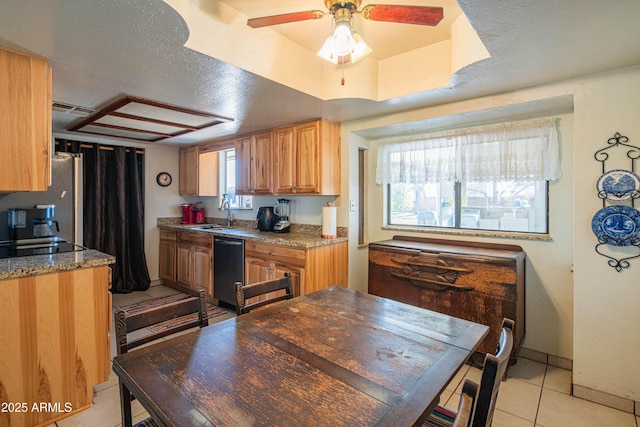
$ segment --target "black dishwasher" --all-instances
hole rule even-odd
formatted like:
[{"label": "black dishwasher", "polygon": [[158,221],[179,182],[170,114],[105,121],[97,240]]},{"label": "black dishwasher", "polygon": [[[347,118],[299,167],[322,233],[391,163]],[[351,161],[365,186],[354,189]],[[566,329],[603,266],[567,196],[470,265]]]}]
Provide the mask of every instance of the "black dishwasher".
[{"label": "black dishwasher", "polygon": [[235,307],[236,303],[234,286],[236,281],[244,282],[244,240],[233,238],[216,236],[214,239],[214,297],[220,301]]}]

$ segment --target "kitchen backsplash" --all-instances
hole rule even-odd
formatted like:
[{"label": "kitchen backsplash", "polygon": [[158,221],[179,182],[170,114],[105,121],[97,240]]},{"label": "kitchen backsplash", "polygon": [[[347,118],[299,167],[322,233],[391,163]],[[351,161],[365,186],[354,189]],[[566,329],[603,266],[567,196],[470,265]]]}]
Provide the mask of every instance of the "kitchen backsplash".
[{"label": "kitchen backsplash", "polygon": [[[322,229],[322,225],[300,224],[291,224],[291,232],[295,233],[310,234],[321,234]],[[234,220],[233,227],[255,230],[256,228],[256,224],[255,220],[245,220],[237,219],[239,220]],[[157,218],[157,225],[173,225],[181,223],[181,217],[166,217],[162,218]],[[205,218],[206,223],[225,225],[225,218],[209,217]],[[337,227],[337,233],[338,237],[348,237],[348,227]]]}]

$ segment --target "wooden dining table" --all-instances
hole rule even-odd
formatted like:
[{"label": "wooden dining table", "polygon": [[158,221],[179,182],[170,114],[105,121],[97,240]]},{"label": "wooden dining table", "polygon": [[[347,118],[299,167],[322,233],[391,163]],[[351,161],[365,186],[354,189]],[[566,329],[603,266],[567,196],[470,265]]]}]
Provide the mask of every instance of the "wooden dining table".
[{"label": "wooden dining table", "polygon": [[489,327],[443,314],[345,288],[336,286],[285,301],[113,358],[113,370],[159,425],[176,426],[350,426],[420,426],[438,402],[441,393],[487,334]]}]

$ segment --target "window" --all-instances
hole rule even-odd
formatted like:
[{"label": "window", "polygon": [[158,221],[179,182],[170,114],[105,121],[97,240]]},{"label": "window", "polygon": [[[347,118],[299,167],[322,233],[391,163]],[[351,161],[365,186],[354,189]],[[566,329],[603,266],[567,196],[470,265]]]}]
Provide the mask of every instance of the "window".
[{"label": "window", "polygon": [[547,233],[547,181],[527,182],[517,182],[495,181],[490,183],[458,183],[422,184],[388,184],[389,225],[403,225],[450,228],[495,230],[521,232]]},{"label": "window", "polygon": [[429,134],[380,144],[378,149],[377,184],[387,184],[387,224],[402,225],[445,228],[494,230],[530,233],[548,233],[548,182],[561,178],[559,154],[556,131],[557,119],[538,119],[533,120],[457,130],[439,134]]},{"label": "window", "polygon": [[235,194],[235,182],[236,176],[235,163],[235,149],[229,149],[220,152],[220,162],[221,194],[226,194],[227,198],[230,202],[230,208],[235,209],[253,209],[253,196],[243,196]]}]

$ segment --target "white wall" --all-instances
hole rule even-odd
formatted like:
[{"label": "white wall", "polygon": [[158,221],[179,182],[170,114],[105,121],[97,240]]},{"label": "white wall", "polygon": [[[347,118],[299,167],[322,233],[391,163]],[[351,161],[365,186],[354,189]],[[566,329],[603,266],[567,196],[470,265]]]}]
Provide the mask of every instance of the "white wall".
[{"label": "white wall", "polygon": [[[460,126],[465,115],[483,112],[485,120],[508,119],[509,110],[519,111],[517,106],[525,103],[542,105],[556,97],[574,96],[574,112],[548,110],[546,115],[560,117],[563,178],[550,186],[550,240],[542,241],[458,236],[464,240],[487,241],[521,245],[527,254],[526,275],[526,348],[573,360],[575,384],[636,401],[640,401],[640,371],[635,368],[635,357],[640,351],[640,289],[636,271],[640,270],[640,259],[633,261],[629,271],[619,273],[607,265],[606,259],[593,252],[597,241],[590,228],[591,218],[602,205],[595,192],[595,183],[602,169],[592,156],[617,131],[625,133],[640,146],[640,129],[637,124],[640,113],[640,66],[508,93],[342,124],[343,152],[350,155],[343,162],[343,168],[349,168],[349,182],[343,184],[343,200],[357,198],[356,152],[359,146],[369,148],[369,182],[375,181],[376,142],[358,137],[357,132],[412,121],[432,120],[442,126],[449,122]],[[367,249],[357,248],[357,213],[350,214],[345,206],[340,213],[348,218],[350,241],[349,265],[350,287],[366,291]],[[398,234],[444,237],[426,233],[406,233],[383,229],[383,189],[370,184],[368,208],[368,231],[371,241],[386,239]]]},{"label": "white wall", "polygon": [[[602,201],[596,197],[595,184],[601,173],[601,164],[595,161],[593,156],[596,151],[607,146],[607,140],[617,132],[630,138],[629,142],[640,147],[640,66],[596,75],[576,81],[577,88],[575,98],[575,149],[573,154],[576,167],[574,186],[575,199],[574,238],[575,285],[574,290],[574,383],[592,389],[635,400],[640,402],[640,371],[637,367],[637,357],[640,352],[640,259],[630,260],[631,268],[620,273],[608,266],[605,258],[595,253],[594,247],[597,242],[591,230],[591,218],[602,206]],[[629,161],[612,160],[606,167],[631,169]],[[619,251],[618,257],[625,253],[631,255],[631,250]],[[638,254],[640,250],[636,247],[632,254]],[[636,208],[640,210],[640,203],[636,202]]]},{"label": "white wall", "polygon": [[[149,145],[145,150],[145,198],[144,202],[145,206],[145,253],[150,277],[152,281],[159,279],[158,267],[159,245],[159,232],[157,225],[157,217],[179,217],[181,214],[179,206],[185,201],[178,193],[179,179],[179,147],[156,145]],[[161,172],[169,172],[173,179],[172,184],[167,187],[161,187],[156,182],[156,175]]]}]

